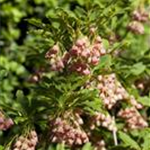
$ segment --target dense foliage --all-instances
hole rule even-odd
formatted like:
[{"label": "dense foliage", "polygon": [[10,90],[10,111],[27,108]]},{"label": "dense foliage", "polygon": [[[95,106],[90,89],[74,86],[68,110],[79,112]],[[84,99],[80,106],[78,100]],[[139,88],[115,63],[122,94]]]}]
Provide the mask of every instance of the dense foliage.
[{"label": "dense foliage", "polygon": [[70,149],[93,150],[150,150],[149,139],[150,141],[150,36],[150,1],[148,0],[80,0],[35,0],[31,1],[19,0],[10,1],[4,0],[0,0],[1,31],[0,40],[0,146],[0,150],[65,150]]}]

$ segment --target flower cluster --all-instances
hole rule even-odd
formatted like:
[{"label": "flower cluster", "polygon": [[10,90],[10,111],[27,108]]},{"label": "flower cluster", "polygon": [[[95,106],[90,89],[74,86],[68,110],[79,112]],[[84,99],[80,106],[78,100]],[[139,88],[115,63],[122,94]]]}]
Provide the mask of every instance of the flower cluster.
[{"label": "flower cluster", "polygon": [[77,145],[81,145],[89,141],[89,139],[86,133],[82,130],[81,129],[79,126],[69,124],[69,122],[66,122],[68,121],[60,118],[56,118],[56,119],[51,121],[50,124],[51,129],[50,138],[51,142],[58,143],[62,143],[63,141],[66,145],[70,146]]},{"label": "flower cluster", "polygon": [[130,31],[136,34],[144,34],[144,27],[142,23],[148,21],[149,16],[147,12],[143,10],[144,11],[136,10],[135,10],[132,15],[132,21],[129,23],[128,28]]},{"label": "flower cluster", "polygon": [[134,21],[135,20],[140,22],[144,22],[148,21],[149,16],[147,12],[143,10],[144,11],[140,10],[135,10],[133,13],[132,17]]},{"label": "flower cluster", "polygon": [[75,43],[68,52],[63,53],[61,57],[59,54],[60,49],[58,45],[55,45],[46,53],[45,58],[49,59],[50,60],[51,70],[56,71],[62,71],[62,70],[65,66],[69,71],[74,72],[76,72],[83,75],[89,75],[91,72],[91,67],[98,65],[99,61],[100,61],[100,57],[106,53],[106,51],[103,46],[102,40],[100,36],[98,36],[92,41],[94,42],[90,42],[90,39],[87,37],[85,37],[77,39]]},{"label": "flower cluster", "polygon": [[137,109],[142,109],[143,107],[143,105],[137,102],[134,96],[132,94],[129,99],[130,100],[130,104],[136,108]]},{"label": "flower cluster", "polygon": [[129,107],[131,108],[122,109],[119,111],[118,116],[124,119],[125,119],[126,124],[128,129],[140,129],[148,126],[148,124],[141,115],[136,109],[135,107]]},{"label": "flower cluster", "polygon": [[74,71],[84,75],[86,75],[90,74],[90,67],[93,66],[98,65],[99,61],[100,61],[100,57],[106,53],[106,51],[103,46],[102,40],[100,36],[97,36],[92,44],[88,38],[89,37],[84,37],[80,39],[78,39],[69,51],[69,53],[71,57],[71,62],[69,68],[72,71]]},{"label": "flower cluster", "polygon": [[128,29],[132,32],[136,34],[144,34],[144,27],[142,23],[137,21],[131,21],[128,26]]},{"label": "flower cluster", "polygon": [[97,87],[99,90],[101,99],[103,100],[104,104],[105,105],[107,109],[111,109],[116,103],[118,100],[122,100],[127,98],[128,97],[128,93],[127,92],[121,84],[116,78],[116,75],[114,74],[111,74],[107,75],[99,75],[97,79],[98,79],[98,82]]},{"label": "flower cluster", "polygon": [[138,102],[137,101],[134,96],[129,94],[126,90],[117,79],[115,74],[113,72],[112,74],[102,75],[98,75],[97,80],[88,81],[86,84],[85,88],[87,88],[93,90],[94,86],[95,87],[99,90],[99,95],[103,102],[106,108],[110,110],[110,109],[114,108],[112,107],[118,102],[116,101],[125,100],[124,102],[126,102],[133,106],[137,109],[142,109],[143,107],[143,105]]},{"label": "flower cluster", "polygon": [[74,120],[74,124],[77,126],[84,124],[84,122],[82,118],[81,118],[79,113],[76,112],[74,115],[74,118],[71,118]]},{"label": "flower cluster", "polygon": [[7,117],[6,119],[2,112],[0,112],[0,130],[6,130],[11,127],[14,123],[12,119],[10,118],[7,119]]},{"label": "flower cluster", "polygon": [[111,131],[117,131],[117,129],[115,125],[114,119],[109,115],[106,115],[102,113],[98,112],[97,111],[93,117],[92,115],[92,118],[90,120],[90,128],[91,130],[95,129],[96,126],[101,126],[106,128]]},{"label": "flower cluster", "polygon": [[100,140],[97,142],[96,143],[94,146],[95,146],[94,150],[106,150],[106,146],[105,148],[106,144],[105,141],[101,139],[102,140]]},{"label": "flower cluster", "polygon": [[13,150],[35,150],[35,148],[37,144],[38,140],[37,134],[34,130],[32,131],[26,136],[20,136],[17,140],[13,147]]},{"label": "flower cluster", "polygon": [[46,53],[45,58],[49,59],[51,61],[49,61],[51,68],[51,70],[56,71],[60,71],[64,68],[64,64],[62,59],[59,55],[60,49],[57,43],[56,45],[55,45]]}]

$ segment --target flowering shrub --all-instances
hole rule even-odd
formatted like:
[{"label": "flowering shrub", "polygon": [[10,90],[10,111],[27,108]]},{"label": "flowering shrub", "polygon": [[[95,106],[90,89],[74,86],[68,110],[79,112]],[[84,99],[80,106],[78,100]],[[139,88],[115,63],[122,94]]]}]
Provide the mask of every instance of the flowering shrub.
[{"label": "flowering shrub", "polygon": [[56,71],[62,71],[63,68],[66,68],[68,72],[76,72],[82,75],[88,75],[92,72],[90,72],[90,68],[93,66],[98,65],[98,64],[100,60],[100,56],[104,55],[106,52],[106,51],[103,46],[102,42],[101,37],[97,36],[95,40],[93,44],[94,45],[90,45],[90,42],[89,42],[87,37],[82,38],[77,40],[75,43],[75,45],[73,45],[69,51],[70,52],[66,52],[61,56],[57,56],[59,52],[59,46],[57,45],[55,45],[47,52],[45,57],[50,60],[51,70]]},{"label": "flowering shrub", "polygon": [[[61,150],[70,149],[93,150],[149,150],[150,130],[150,93],[149,85],[150,81],[150,67],[149,63],[150,55],[150,47],[149,43],[150,33],[150,16],[149,12],[150,1],[121,1],[117,0],[103,1],[85,1],[79,0],[72,3],[67,1],[67,9],[64,2],[56,4],[58,8],[52,9],[52,12],[47,14],[47,19],[42,21],[34,18],[27,20],[32,26],[29,34],[23,45],[17,46],[20,53],[25,54],[24,61],[20,64],[11,59],[6,57],[5,52],[1,57],[1,62],[0,66],[2,69],[0,80],[2,94],[0,104],[0,149],[9,150],[48,150],[52,149]],[[19,85],[14,91],[5,89],[3,85],[9,82],[9,76],[15,79],[22,74],[21,85],[14,81],[14,87]]]}]

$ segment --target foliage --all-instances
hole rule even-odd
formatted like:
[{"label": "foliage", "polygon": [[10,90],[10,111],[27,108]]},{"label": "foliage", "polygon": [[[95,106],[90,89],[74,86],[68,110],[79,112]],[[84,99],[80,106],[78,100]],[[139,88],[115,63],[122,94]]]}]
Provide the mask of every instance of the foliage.
[{"label": "foliage", "polygon": [[17,0],[9,2],[6,0],[0,0],[1,5],[0,14],[2,19],[1,26],[0,44],[1,48],[0,57],[0,134],[0,150],[22,149],[55,150],[79,149],[84,150],[104,149],[115,150],[125,149],[132,150],[149,150],[150,130],[150,90],[149,86],[150,80],[150,47],[149,43],[150,35],[150,0],[137,0],[133,1],[129,0],[95,0],[91,1],[75,0],[56,1],[50,0],[34,0],[29,2],[22,0]]}]

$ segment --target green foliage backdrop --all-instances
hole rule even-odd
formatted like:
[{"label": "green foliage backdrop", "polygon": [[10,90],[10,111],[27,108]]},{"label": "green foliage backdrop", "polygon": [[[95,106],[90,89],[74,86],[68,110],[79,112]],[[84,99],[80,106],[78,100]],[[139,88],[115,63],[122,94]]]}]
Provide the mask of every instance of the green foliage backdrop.
[{"label": "green foliage backdrop", "polygon": [[150,34],[150,0],[144,0],[65,0],[15,0],[11,1],[7,0],[0,0],[0,85],[0,150],[65,150],[70,149],[93,150],[150,150],[149,142],[150,138]]}]

